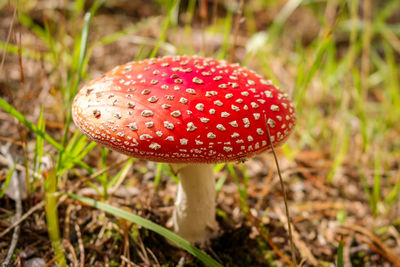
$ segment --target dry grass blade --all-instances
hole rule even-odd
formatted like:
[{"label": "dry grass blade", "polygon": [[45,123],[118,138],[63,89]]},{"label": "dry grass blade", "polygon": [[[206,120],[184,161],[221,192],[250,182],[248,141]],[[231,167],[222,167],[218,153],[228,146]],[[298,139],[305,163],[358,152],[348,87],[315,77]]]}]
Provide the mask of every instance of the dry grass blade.
[{"label": "dry grass blade", "polygon": [[288,207],[286,189],[283,182],[280,169],[278,160],[272,142],[270,134],[269,125],[268,127],[267,118],[265,114],[264,115],[264,116],[267,132],[269,142],[271,145],[271,150],[273,154],[280,182],[282,193],[284,198],[285,210],[287,218],[287,222],[289,235],[291,251],[293,264],[295,266],[297,266],[296,254],[293,239],[291,224],[291,221]]},{"label": "dry grass blade", "polygon": [[392,46],[395,51],[400,54],[400,40],[394,32],[390,29],[385,27],[383,30],[383,35]]},{"label": "dry grass blade", "polygon": [[268,243],[272,248],[277,255],[286,263],[290,265],[293,265],[293,262],[289,259],[286,256],[278,247],[273,241],[271,237],[268,237],[267,240]]},{"label": "dry grass blade", "polygon": [[244,2],[244,0],[240,0],[239,5],[237,12],[237,15],[234,27],[233,37],[233,41],[232,46],[230,52],[230,62],[232,62],[234,61],[236,45],[237,41],[238,34],[239,32],[239,28],[242,21],[242,17]]},{"label": "dry grass blade", "polygon": [[82,236],[80,228],[78,224],[75,224],[75,229],[77,236],[78,242],[80,253],[80,267],[84,267],[85,260],[85,256],[84,245],[82,240]]},{"label": "dry grass blade", "polygon": [[13,30],[14,21],[15,21],[17,13],[17,9],[15,6],[14,10],[13,15],[9,29],[6,42],[6,47],[3,51],[2,62],[1,60],[0,69],[0,73],[2,73],[3,68],[7,52],[7,47],[10,41],[12,32]]},{"label": "dry grass blade", "polygon": [[121,255],[121,260],[122,258],[123,263],[127,263],[129,265],[127,266],[140,267],[140,265],[138,265],[133,262],[127,258],[125,256]]},{"label": "dry grass blade", "polygon": [[21,43],[22,35],[20,31],[19,30],[18,39],[18,59],[20,74],[20,78],[21,84],[24,84],[25,81],[24,76],[23,66],[22,59],[22,47]]},{"label": "dry grass blade", "polygon": [[107,173],[111,170],[118,168],[128,161],[131,158],[127,157],[126,158],[119,161],[113,164],[94,173],[87,178],[85,178],[85,181],[89,181],[94,179],[105,173]]},{"label": "dry grass blade", "polygon": [[388,247],[374,234],[365,228],[358,225],[347,223],[343,225],[343,227],[360,233],[367,237],[377,244],[380,249],[385,253],[381,254],[390,261],[393,265],[394,266],[400,267],[400,260],[398,256],[393,250]]},{"label": "dry grass blade", "polygon": [[78,261],[74,248],[70,242],[70,241],[64,239],[63,242],[63,246],[68,253],[69,251],[69,258],[72,263],[72,266],[74,267],[78,267],[79,262]]}]

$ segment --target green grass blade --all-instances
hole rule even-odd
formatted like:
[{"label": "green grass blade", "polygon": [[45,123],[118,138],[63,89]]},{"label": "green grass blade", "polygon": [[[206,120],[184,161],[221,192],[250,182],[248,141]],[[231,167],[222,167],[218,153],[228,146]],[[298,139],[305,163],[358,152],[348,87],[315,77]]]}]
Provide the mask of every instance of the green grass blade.
[{"label": "green grass blade", "polygon": [[173,180],[175,184],[178,184],[179,183],[179,179],[176,175],[171,169],[170,165],[169,164],[165,165],[168,167],[164,169],[166,170],[165,171],[168,176],[169,177]]},{"label": "green grass blade", "polygon": [[45,30],[43,27],[34,22],[34,20],[28,15],[22,12],[18,12],[18,19],[19,23],[23,25],[29,29],[34,33],[36,37],[40,38],[43,42],[47,44],[48,41],[47,38]]},{"label": "green grass blade", "polygon": [[5,180],[3,187],[0,192],[0,198],[2,198],[4,196],[5,192],[7,189],[10,182],[12,176],[16,168],[17,161],[16,163],[15,161],[13,168],[9,170],[9,171]]},{"label": "green grass blade", "polygon": [[90,186],[90,187],[96,191],[97,195],[102,196],[103,194],[103,193],[98,186],[89,180],[84,181],[86,182],[86,184]]},{"label": "green grass blade", "polygon": [[[41,159],[43,155],[43,150],[44,140],[41,136],[37,135],[36,140],[35,150],[33,167],[34,172],[40,172],[40,165]],[[43,112],[44,110],[42,105],[38,121],[37,126],[40,131],[45,132],[45,122],[43,116]]]},{"label": "green grass blade", "polygon": [[108,183],[108,188],[110,188],[114,186],[123,175],[123,174],[127,173],[130,169],[135,159],[136,158],[129,158],[129,159],[121,169]]},{"label": "green grass blade", "polygon": [[[36,138],[35,150],[33,162],[33,176],[34,182],[37,180],[35,173],[36,174],[40,173],[41,169],[41,164],[42,158],[44,151],[43,146],[44,148],[44,139],[39,135],[37,135]],[[41,108],[41,112],[38,121],[37,126],[40,131],[45,132],[45,121],[43,115],[43,110],[44,112],[43,105]],[[30,183],[30,189],[31,193],[33,189]]]},{"label": "green grass blade", "polygon": [[85,1],[83,0],[76,0],[75,2],[73,11],[77,14],[81,13],[84,9]]},{"label": "green grass blade", "polygon": [[104,211],[109,213],[113,215],[127,220],[159,234],[171,241],[191,254],[201,261],[207,266],[216,266],[221,267],[223,266],[213,259],[208,255],[199,249],[190,244],[190,243],[169,230],[137,215],[128,212],[113,206],[92,199],[77,195],[73,194],[68,194],[68,196],[74,199],[96,208]]},{"label": "green grass blade", "polygon": [[230,47],[231,42],[230,41],[231,32],[233,20],[233,14],[232,10],[228,9],[227,12],[226,18],[224,20],[223,37],[222,44],[220,48],[216,57],[218,59],[224,59],[227,57]]},{"label": "green grass blade", "polygon": [[90,9],[90,13],[91,13],[93,17],[94,15],[97,11],[106,1],[107,0],[96,0],[93,4]]},{"label": "green grass blade", "polygon": [[184,29],[185,29],[185,34],[186,32],[187,36],[190,36],[192,32],[192,25],[191,27],[193,20],[194,14],[196,6],[196,0],[189,0],[188,3],[186,13],[187,18],[186,21]]},{"label": "green grass blade", "polygon": [[155,46],[150,55],[152,58],[156,56],[159,49],[161,45],[165,40],[166,39],[167,31],[171,22],[173,18],[174,12],[176,7],[179,2],[179,0],[172,0],[170,4],[169,3],[168,14],[163,24],[163,26],[160,37],[159,37],[157,42]]},{"label": "green grass blade", "polygon": [[70,153],[74,151],[80,150],[80,148],[79,144],[81,140],[85,138],[83,135],[81,135],[79,131],[76,131],[73,135],[69,141],[68,145],[66,146],[65,151],[70,152]]},{"label": "green grass blade", "polygon": [[360,125],[362,140],[362,151],[365,153],[367,150],[369,145],[368,138],[368,124],[367,126],[368,121],[366,113],[365,102],[362,96],[361,84],[359,72],[355,69],[353,71],[353,78],[355,90],[354,98],[358,115],[361,125]]},{"label": "green grass blade", "polygon": [[361,183],[363,187],[363,190],[366,195],[367,200],[370,207],[373,211],[373,200],[371,194],[371,190],[369,188],[368,183],[366,177],[362,171],[361,167],[359,165],[358,171],[360,178]]},{"label": "green grass blade", "polygon": [[216,193],[217,195],[220,191],[223,185],[224,185],[227,178],[227,176],[226,172],[222,172],[220,177],[218,175],[222,170],[225,167],[226,163],[219,163],[214,165],[214,170],[213,168],[214,173],[218,178],[216,184]]},{"label": "green grass blade", "polygon": [[22,114],[2,98],[0,96],[0,106],[4,111],[8,113],[16,119],[26,127],[30,129],[31,131],[40,136],[50,144],[59,150],[62,150],[63,148],[60,144],[48,135],[43,131],[40,130],[35,124],[28,121],[23,114]]},{"label": "green grass blade", "polygon": [[79,83],[80,83],[83,70],[83,64],[85,59],[87,48],[89,28],[90,23],[91,19],[91,13],[86,13],[84,19],[84,23],[81,35],[81,40],[79,49],[79,58],[77,66],[77,78],[70,91],[68,87],[69,92],[68,99],[67,98],[68,113],[67,120],[65,124],[65,129],[62,141],[62,145],[65,146],[67,140],[69,129],[70,124],[72,120],[72,116],[71,112],[69,108],[70,104],[78,89]]},{"label": "green grass blade", "polygon": [[78,65],[78,77],[75,85],[74,86],[69,99],[71,101],[72,99],[75,95],[78,88],[78,86],[80,82],[83,70],[83,64],[85,60],[87,49],[88,41],[89,29],[91,18],[91,13],[86,13],[84,19],[84,23],[81,35],[80,49]]},{"label": "green grass blade", "polygon": [[0,50],[4,51],[4,50],[8,53],[15,54],[13,55],[18,55],[20,52],[22,56],[26,58],[37,60],[43,59],[45,61],[49,61],[49,53],[43,52],[39,52],[29,48],[24,47],[20,47],[17,45],[3,41],[0,40]]},{"label": "green grass blade", "polygon": [[230,174],[233,178],[238,188],[239,195],[240,199],[240,203],[242,208],[245,212],[248,212],[248,209],[246,205],[247,198],[246,185],[247,184],[243,184],[239,181],[239,177],[237,175],[233,165],[230,161],[226,166]]},{"label": "green grass blade", "polygon": [[215,164],[214,167],[213,172],[214,170],[214,174],[217,174],[219,172],[225,167],[226,163],[218,163],[220,164]]},{"label": "green grass blade", "polygon": [[342,241],[340,241],[339,244],[337,255],[337,267],[344,267],[343,254],[343,246],[344,246]]},{"label": "green grass blade", "polygon": [[114,32],[110,34],[106,35],[102,37],[97,41],[95,45],[99,45],[104,46],[109,45],[123,38],[132,34],[137,31],[138,31],[138,27],[139,28],[137,24],[134,24],[122,29],[122,30]]},{"label": "green grass blade", "polygon": [[[58,150],[61,151],[65,148],[61,145],[51,137],[43,131],[39,129],[39,127],[33,123],[32,123],[26,119],[24,115],[22,114],[2,98],[0,96],[0,106],[4,111],[8,113],[33,132],[37,135],[38,135]],[[85,169],[91,173],[93,173],[93,172],[89,166],[81,161],[73,157],[72,161]]]},{"label": "green grass blade", "polygon": [[[62,140],[62,147],[65,147],[68,138],[69,128],[70,124],[72,120],[72,115],[71,111],[69,107],[73,97],[76,93],[79,84],[81,79],[83,63],[86,55],[86,51],[88,38],[89,27],[91,18],[91,13],[86,13],[85,15],[83,29],[82,28],[79,56],[78,66],[77,71],[78,77],[75,81],[74,86],[73,84],[72,90],[69,91],[68,100],[67,106],[68,106],[67,112],[68,112],[67,118],[64,127],[65,128]],[[57,169],[60,170],[61,168],[63,157],[64,152],[63,148],[60,152],[57,163]]]},{"label": "green grass blade", "polygon": [[[103,199],[106,200],[108,199],[108,176],[107,172],[105,172],[100,175],[97,178],[100,182],[103,188]],[[107,148],[103,147],[101,147],[100,163],[102,169],[106,169],[107,167],[107,163],[106,158],[107,160],[107,155],[109,151]]]},{"label": "green grass blade", "polygon": [[51,55],[52,55],[53,60],[53,64],[57,65],[58,63],[59,65],[59,52],[56,48],[55,40],[54,39],[54,35],[51,31],[50,27],[49,22],[46,18],[44,21],[44,34],[45,40]]},{"label": "green grass blade", "polygon": [[223,173],[221,177],[218,177],[218,179],[216,183],[216,192],[217,196],[218,194],[221,190],[223,185],[224,185],[227,178],[227,174],[225,173]]},{"label": "green grass blade", "polygon": [[337,171],[342,165],[345,159],[348,152],[348,148],[350,140],[350,134],[349,130],[343,130],[343,133],[339,134],[339,138],[337,138],[338,140],[334,143],[336,143],[336,147],[338,150],[335,157],[330,171],[327,177],[327,182],[330,183],[332,182],[335,175]]},{"label": "green grass blade", "polygon": [[378,214],[378,202],[380,201],[381,183],[381,172],[380,174],[381,168],[381,162],[379,153],[377,153],[375,161],[374,172],[374,177],[373,192],[372,196],[373,200],[373,214],[376,215]]},{"label": "green grass blade", "polygon": [[54,169],[50,174],[45,181],[45,199],[46,201],[45,208],[48,232],[56,258],[58,265],[62,267],[66,266],[66,260],[61,240],[58,220],[57,201],[57,174],[56,176],[57,171]]},{"label": "green grass blade", "polygon": [[158,162],[157,165],[156,173],[154,181],[154,191],[157,191],[157,189],[161,179],[162,171],[164,164],[165,163]]},{"label": "green grass blade", "polygon": [[78,147],[73,151],[72,152],[66,151],[63,155],[62,159],[58,165],[58,176],[59,176],[64,172],[72,168],[77,163],[91,174],[94,174],[93,169],[85,164],[80,164],[82,159],[97,145],[96,143],[92,141],[88,145],[84,138],[83,140],[86,142],[81,143],[79,147]]},{"label": "green grass blade", "polygon": [[303,1],[299,0],[289,0],[283,7],[274,19],[273,26],[279,28],[277,29],[281,29],[282,25],[286,22],[289,17],[297,8],[301,3]]},{"label": "green grass blade", "polygon": [[390,204],[390,205],[394,205],[397,201],[399,199],[400,193],[400,169],[397,174],[396,182],[392,190],[390,190],[389,194],[385,197],[384,202]]},{"label": "green grass blade", "polygon": [[302,101],[302,100],[306,92],[308,86],[317,71],[320,67],[322,63],[323,57],[331,42],[332,42],[331,36],[329,33],[320,43],[318,48],[314,59],[310,69],[309,69],[308,73],[305,77],[303,84],[300,87],[297,94],[295,96],[294,101],[297,108],[299,111]]}]

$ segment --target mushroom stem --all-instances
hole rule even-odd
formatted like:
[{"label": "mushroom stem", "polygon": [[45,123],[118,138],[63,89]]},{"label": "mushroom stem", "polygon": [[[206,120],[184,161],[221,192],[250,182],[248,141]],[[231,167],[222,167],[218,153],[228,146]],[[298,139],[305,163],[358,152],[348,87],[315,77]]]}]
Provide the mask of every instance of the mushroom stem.
[{"label": "mushroom stem", "polygon": [[177,173],[180,180],[178,187],[177,198],[175,203],[175,207],[172,218],[175,232],[188,241],[193,243],[206,241],[210,238],[212,233],[217,229],[217,223],[215,219],[215,180],[213,172],[213,165],[209,164],[171,164],[172,169]]}]

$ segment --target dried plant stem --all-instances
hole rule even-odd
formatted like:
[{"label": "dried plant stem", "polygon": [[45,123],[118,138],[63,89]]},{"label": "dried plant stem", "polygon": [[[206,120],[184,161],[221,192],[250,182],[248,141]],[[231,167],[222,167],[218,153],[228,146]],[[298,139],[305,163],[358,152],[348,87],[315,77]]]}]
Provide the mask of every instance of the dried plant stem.
[{"label": "dried plant stem", "polygon": [[242,19],[243,8],[244,4],[244,0],[240,0],[239,7],[237,11],[237,15],[234,27],[233,36],[233,41],[232,46],[230,52],[230,62],[233,62],[234,58],[235,50],[237,41],[237,37],[239,29]]},{"label": "dried plant stem", "polygon": [[7,37],[5,49],[4,48],[3,53],[0,66],[0,73],[2,72],[6,56],[7,52],[7,48],[10,41],[12,32],[13,30],[14,22],[16,18],[17,12],[17,7],[15,7],[13,13],[13,15],[9,29]]},{"label": "dried plant stem", "polygon": [[84,245],[82,240],[82,236],[79,225],[77,224],[75,224],[75,230],[77,235],[79,248],[80,252],[80,267],[84,267],[85,260]]},{"label": "dried plant stem", "polygon": [[265,119],[268,137],[269,141],[271,145],[271,150],[273,154],[280,182],[282,193],[284,198],[285,210],[287,218],[288,227],[290,244],[292,257],[293,266],[297,266],[297,262],[296,258],[294,242],[293,243],[293,238],[291,226],[291,220],[288,207],[286,189],[283,182],[280,169],[279,164],[271,139],[269,127],[267,121],[266,115],[264,115],[264,119]]},{"label": "dried plant stem", "polygon": [[216,25],[218,20],[218,0],[213,0],[213,25]]}]

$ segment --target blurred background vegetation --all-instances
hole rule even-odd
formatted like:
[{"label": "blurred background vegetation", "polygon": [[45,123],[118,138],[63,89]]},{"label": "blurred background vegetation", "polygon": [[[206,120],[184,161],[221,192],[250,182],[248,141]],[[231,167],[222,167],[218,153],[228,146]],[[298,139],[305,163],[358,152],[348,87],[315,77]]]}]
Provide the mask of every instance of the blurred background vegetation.
[{"label": "blurred background vegetation", "polygon": [[[298,261],[308,266],[328,266],[332,263],[343,266],[400,266],[400,124],[400,0],[325,0],[316,1],[286,0],[218,0],[100,1],[0,0],[0,261],[22,266],[66,265],[79,266],[196,266],[221,264],[225,266],[281,266],[292,263],[283,200],[272,155],[265,153],[242,164],[231,163],[216,165],[218,213],[221,235],[199,250],[164,231],[172,211],[177,181],[167,165],[130,159],[89,142],[71,123],[70,105],[75,94],[82,84],[99,76],[113,67],[130,61],[165,55],[198,55],[238,62],[269,78],[291,96],[296,105],[298,120],[295,132],[284,146],[277,151],[288,196]],[[103,203],[92,209],[94,199]],[[160,230],[167,239],[159,237]],[[133,218],[126,214],[140,215]]]}]

